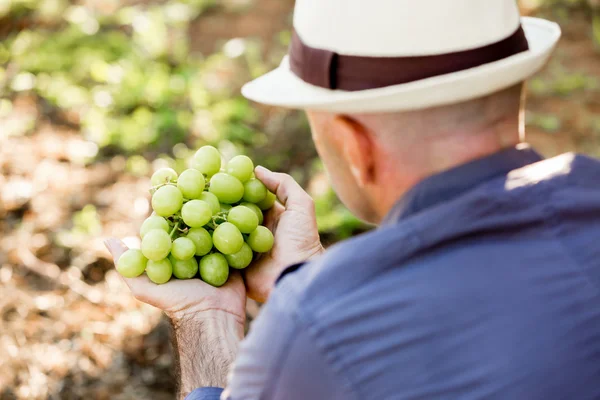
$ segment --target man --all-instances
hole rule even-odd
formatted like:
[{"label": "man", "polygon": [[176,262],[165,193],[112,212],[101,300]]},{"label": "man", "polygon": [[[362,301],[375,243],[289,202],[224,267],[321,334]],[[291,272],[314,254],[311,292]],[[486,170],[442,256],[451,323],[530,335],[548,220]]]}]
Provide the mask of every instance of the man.
[{"label": "man", "polygon": [[[290,54],[278,69],[244,87],[245,96],[264,103],[306,109],[317,149],[342,200],[357,216],[381,227],[323,251],[319,242],[312,200],[290,177],[257,167],[256,174],[282,203],[267,218],[276,232],[273,252],[250,267],[243,278],[237,274],[222,288],[214,289],[197,280],[175,281],[157,287],[143,277],[126,280],[137,298],[163,309],[173,321],[180,363],[181,395],[193,399],[388,399],[600,399],[600,162],[571,154],[545,160],[519,140],[522,82],[544,66],[561,33],[553,22],[521,17],[513,0],[373,0],[297,0]],[[245,295],[267,302],[242,343]],[[112,239],[108,245],[117,260],[123,245]]]}]

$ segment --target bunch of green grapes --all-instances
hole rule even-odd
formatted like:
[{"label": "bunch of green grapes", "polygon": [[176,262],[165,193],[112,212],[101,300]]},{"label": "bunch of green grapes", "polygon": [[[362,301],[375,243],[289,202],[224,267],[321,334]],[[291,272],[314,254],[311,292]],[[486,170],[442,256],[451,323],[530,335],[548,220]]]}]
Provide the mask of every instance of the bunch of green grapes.
[{"label": "bunch of green grapes", "polygon": [[197,151],[192,160],[192,168],[184,171],[179,175],[168,167],[155,172],[151,178],[152,207],[155,213],[144,221],[140,229],[141,249],[130,249],[121,256],[117,263],[117,270],[123,277],[137,277],[144,273],[156,284],[167,283],[173,276],[178,279],[191,279],[198,275],[204,281],[217,287],[226,283],[231,268],[244,270],[252,261],[255,253],[265,253],[272,249],[274,238],[270,230],[263,225],[264,212],[274,205],[276,198],[254,174],[254,165],[250,158],[240,155],[230,160],[225,170],[221,169],[222,159],[217,149],[211,146],[204,146]]}]

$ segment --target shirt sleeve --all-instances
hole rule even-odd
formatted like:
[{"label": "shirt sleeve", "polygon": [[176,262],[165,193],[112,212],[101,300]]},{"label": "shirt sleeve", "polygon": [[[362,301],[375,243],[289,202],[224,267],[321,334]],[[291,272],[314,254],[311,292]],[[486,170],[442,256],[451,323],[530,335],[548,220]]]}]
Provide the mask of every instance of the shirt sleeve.
[{"label": "shirt sleeve", "polygon": [[306,328],[272,296],[270,300],[262,309],[259,317],[254,321],[249,334],[242,344],[230,378],[229,385],[222,396],[225,400],[268,399],[304,400],[321,398],[334,400],[339,399],[352,399],[339,377],[328,364]]}]

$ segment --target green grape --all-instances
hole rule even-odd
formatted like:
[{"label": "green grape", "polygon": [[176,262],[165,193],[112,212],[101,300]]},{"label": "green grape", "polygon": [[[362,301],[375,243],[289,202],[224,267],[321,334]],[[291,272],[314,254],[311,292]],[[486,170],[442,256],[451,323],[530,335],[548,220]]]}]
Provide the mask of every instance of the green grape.
[{"label": "green grape", "polygon": [[169,259],[172,265],[173,270],[173,274],[176,278],[181,279],[188,279],[192,278],[197,274],[198,270],[198,263],[195,257],[193,257],[187,260],[179,260],[173,257],[174,256],[169,256]]},{"label": "green grape", "polygon": [[222,254],[233,254],[239,251],[244,243],[244,239],[241,233],[237,227],[229,222],[222,223],[215,230],[212,237],[214,245]]},{"label": "green grape", "polygon": [[212,216],[212,211],[211,206],[207,203],[201,200],[192,200],[183,205],[182,212],[182,218],[185,224],[192,228],[197,227],[201,227],[207,224],[211,220]]},{"label": "green grape", "polygon": [[227,261],[223,255],[219,253],[213,253],[203,257],[200,261],[200,276],[203,281],[213,286],[218,287],[226,283],[229,275],[229,267]]},{"label": "green grape", "polygon": [[243,183],[250,179],[254,169],[254,165],[252,161],[249,157],[242,155],[238,155],[230,160],[228,164],[226,169],[227,173],[235,177]]},{"label": "green grape", "polygon": [[229,255],[224,255],[230,267],[237,269],[243,269],[247,267],[252,262],[253,256],[253,252],[250,246],[246,243],[244,243],[240,251],[236,253]]},{"label": "green grape", "polygon": [[221,203],[233,204],[241,200],[244,194],[244,185],[236,178],[225,173],[217,173],[211,178],[209,190],[218,198]]},{"label": "green grape", "polygon": [[183,195],[177,187],[168,185],[160,188],[156,191],[152,197],[152,206],[157,215],[164,217],[167,217],[176,214],[181,209],[183,202]]},{"label": "green grape", "polygon": [[219,172],[221,168],[221,156],[218,150],[211,146],[203,146],[196,152],[193,158],[192,163],[192,167],[197,170],[209,177],[210,177]]},{"label": "green grape", "polygon": [[244,202],[239,205],[244,206],[250,209],[256,214],[258,218],[259,224],[263,223],[264,216],[262,211],[256,204],[247,202]]},{"label": "green grape", "polygon": [[229,212],[227,217],[227,221],[231,223],[237,227],[242,233],[246,233],[248,234],[252,232],[257,228],[258,224],[258,218],[254,211],[244,206],[237,206],[232,208]]},{"label": "green grape", "polygon": [[151,178],[151,182],[152,186],[157,186],[168,182],[172,182],[176,181],[178,177],[177,172],[170,168],[161,168],[153,174]]},{"label": "green grape", "polygon": [[230,204],[221,204],[220,207],[220,212],[223,213],[228,214],[232,207]]},{"label": "green grape", "polygon": [[258,203],[265,199],[267,195],[267,190],[264,184],[260,180],[256,179],[251,179],[244,184],[244,191],[243,200],[247,202]]},{"label": "green grape", "polygon": [[150,216],[145,220],[141,226],[140,231],[140,237],[143,238],[145,234],[154,229],[160,229],[166,231],[164,232],[169,232],[169,225],[166,219],[162,217],[156,216]]},{"label": "green grape", "polygon": [[177,182],[177,186],[183,195],[187,199],[198,199],[204,191],[205,185],[205,179],[203,174],[199,171],[195,169],[188,169],[183,172],[179,177]]},{"label": "green grape", "polygon": [[134,249],[130,249],[123,253],[120,257],[117,262],[116,268],[119,273],[124,277],[129,278],[133,278],[138,276],[142,274],[146,268],[148,259],[146,259],[140,250]]},{"label": "green grape", "polygon": [[163,260],[155,261],[149,260],[146,267],[146,273],[149,279],[153,282],[157,284],[163,284],[169,281],[172,275],[173,271],[172,265],[168,258]]},{"label": "green grape", "polygon": [[159,229],[154,229],[147,233],[142,240],[141,246],[141,250],[144,256],[150,260],[158,261],[167,257],[171,250],[171,239],[169,234],[163,230]]},{"label": "green grape", "polygon": [[274,239],[273,235],[269,229],[263,226],[258,226],[249,236],[247,240],[248,245],[252,248],[253,251],[260,253],[265,253],[269,251],[273,246]]},{"label": "green grape", "polygon": [[196,250],[196,246],[194,242],[190,239],[185,237],[180,237],[173,241],[171,251],[172,256],[179,260],[187,260],[195,256]]},{"label": "green grape", "polygon": [[218,213],[219,211],[220,213],[220,204],[219,200],[213,193],[207,192],[206,191],[202,193],[198,199],[207,202],[211,207],[213,215]]},{"label": "green grape", "polygon": [[210,234],[206,229],[202,228],[190,228],[186,236],[189,239],[195,244],[196,251],[195,254],[197,256],[202,256],[209,253],[213,246],[212,238]]},{"label": "green grape", "polygon": [[266,197],[261,201],[257,203],[257,205],[260,209],[264,211],[269,209],[272,208],[275,203],[276,199],[276,195],[269,191],[268,190]]}]

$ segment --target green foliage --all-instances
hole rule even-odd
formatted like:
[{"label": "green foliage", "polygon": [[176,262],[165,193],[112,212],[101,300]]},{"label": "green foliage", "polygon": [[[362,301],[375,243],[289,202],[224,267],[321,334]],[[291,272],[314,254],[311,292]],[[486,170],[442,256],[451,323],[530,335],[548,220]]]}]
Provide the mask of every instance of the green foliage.
[{"label": "green foliage", "polygon": [[597,46],[600,46],[600,7],[597,8],[599,9],[594,10],[592,19],[593,35],[594,40]]},{"label": "green foliage", "polygon": [[75,233],[84,233],[94,235],[98,235],[101,231],[101,224],[97,212],[96,208],[92,205],[86,205],[82,210],[74,214],[73,219],[73,229]]},{"label": "green foliage", "polygon": [[[244,12],[245,8],[233,7],[210,0],[170,0],[162,2],[145,1],[124,7],[118,0],[92,0],[84,3],[65,0],[0,0],[0,18],[15,22],[15,27],[0,43],[0,117],[11,113],[13,100],[22,95],[34,95],[47,118],[72,122],[85,139],[96,143],[99,148],[98,157],[125,157],[127,173],[140,177],[149,175],[157,165],[168,165],[180,172],[187,167],[181,159],[188,157],[203,143],[213,144],[229,157],[243,152],[276,171],[293,168],[289,161],[294,145],[273,146],[261,128],[267,122],[249,102],[240,96],[239,89],[243,83],[271,68],[271,61],[278,62],[289,42],[290,32],[283,32],[274,37],[269,60],[265,62],[263,43],[250,39],[233,39],[225,43],[221,51],[211,54],[193,53],[189,27],[208,9],[216,5],[224,7],[230,12]],[[334,238],[349,236],[360,224],[339,203],[330,190],[317,199],[320,226]],[[73,233],[61,236],[65,242],[74,240],[74,235],[93,235],[97,230],[95,208],[89,206],[75,216]],[[4,128],[4,135],[23,135],[34,131],[38,122],[33,118]],[[299,163],[312,166],[315,151],[309,151]],[[300,180],[307,185],[313,177],[308,171],[301,171]],[[290,128],[299,131],[308,131],[306,123],[301,121]]]},{"label": "green foliage", "polygon": [[334,192],[330,189],[325,193],[315,198],[315,207],[317,216],[319,231],[336,235],[338,239],[343,239],[349,237],[357,231],[367,229],[366,225],[360,221],[349,212],[347,208],[340,204]]},{"label": "green foliage", "polygon": [[[172,1],[159,5],[135,6],[121,8],[112,13],[102,14],[90,7],[71,5],[59,0],[32,1],[12,1],[3,10],[14,16],[27,14],[40,23],[39,28],[23,30],[12,35],[0,45],[0,60],[11,69],[2,67],[0,77],[7,82],[4,95],[9,98],[20,92],[33,92],[57,114],[74,113],[78,114],[83,135],[103,147],[110,145],[116,146],[128,152],[136,152],[156,148],[167,149],[177,143],[193,139],[188,134],[196,117],[207,111],[215,116],[215,130],[231,131],[234,139],[250,142],[255,129],[251,128],[256,119],[247,103],[222,90],[228,83],[215,82],[225,61],[223,56],[216,55],[204,60],[198,56],[188,56],[187,24],[213,3],[207,0]],[[229,138],[225,135],[208,138],[216,140]],[[45,15],[46,24],[42,25],[40,15]],[[63,10],[58,15],[52,11]]]},{"label": "green foliage", "polygon": [[537,127],[548,133],[554,133],[558,132],[561,128],[561,121],[559,117],[555,115],[549,114],[542,114],[530,112],[527,115],[527,121],[526,121],[528,125]]}]

